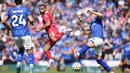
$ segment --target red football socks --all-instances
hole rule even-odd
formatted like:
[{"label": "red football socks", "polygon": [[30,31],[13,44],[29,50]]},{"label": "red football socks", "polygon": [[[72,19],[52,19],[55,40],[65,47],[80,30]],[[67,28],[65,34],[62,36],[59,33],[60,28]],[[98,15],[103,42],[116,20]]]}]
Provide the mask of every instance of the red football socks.
[{"label": "red football socks", "polygon": [[45,53],[47,57],[49,60],[52,59],[52,56],[49,50],[45,51]]}]

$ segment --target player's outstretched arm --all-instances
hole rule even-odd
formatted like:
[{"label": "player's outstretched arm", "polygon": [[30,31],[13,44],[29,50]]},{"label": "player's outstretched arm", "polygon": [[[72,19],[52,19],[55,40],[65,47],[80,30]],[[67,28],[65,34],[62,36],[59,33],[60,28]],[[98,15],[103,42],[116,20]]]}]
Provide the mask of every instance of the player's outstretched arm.
[{"label": "player's outstretched arm", "polygon": [[80,16],[79,15],[78,20],[79,24],[81,28],[84,32],[91,30],[90,29],[88,26],[85,26],[82,20],[82,17]]},{"label": "player's outstretched arm", "polygon": [[7,29],[7,35],[9,35],[11,30],[10,26],[5,22],[7,21],[9,17],[6,15],[5,15],[2,21],[2,23]]},{"label": "player's outstretched arm", "polygon": [[30,15],[29,14],[28,18],[31,25],[34,26],[34,18]]},{"label": "player's outstretched arm", "polygon": [[97,15],[98,18],[102,19],[103,18],[103,14],[102,13],[91,10],[86,11],[89,13],[91,13]]},{"label": "player's outstretched arm", "polygon": [[10,26],[5,22],[7,21],[9,17],[6,15],[5,15],[2,21],[2,24],[9,30],[11,30]]},{"label": "player's outstretched arm", "polygon": [[38,32],[49,27],[50,25],[50,20],[46,21],[44,26],[41,27],[36,29],[37,33]]},{"label": "player's outstretched arm", "polygon": [[50,20],[49,20],[44,23],[46,24],[39,29],[42,30],[48,28],[50,25]]}]

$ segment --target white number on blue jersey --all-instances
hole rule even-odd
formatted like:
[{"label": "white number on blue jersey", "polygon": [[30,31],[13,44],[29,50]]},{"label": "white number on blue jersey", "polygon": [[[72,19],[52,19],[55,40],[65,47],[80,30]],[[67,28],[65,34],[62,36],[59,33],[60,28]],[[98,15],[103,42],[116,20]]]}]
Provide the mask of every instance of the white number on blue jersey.
[{"label": "white number on blue jersey", "polygon": [[[12,26],[17,27],[15,26],[19,26],[19,24],[22,24],[24,27],[26,25],[26,21],[27,20],[23,19],[23,15],[20,15],[20,17],[16,16],[18,15],[13,15],[12,18],[13,19],[15,20],[12,22]],[[18,23],[17,24],[17,22],[18,22]]]}]

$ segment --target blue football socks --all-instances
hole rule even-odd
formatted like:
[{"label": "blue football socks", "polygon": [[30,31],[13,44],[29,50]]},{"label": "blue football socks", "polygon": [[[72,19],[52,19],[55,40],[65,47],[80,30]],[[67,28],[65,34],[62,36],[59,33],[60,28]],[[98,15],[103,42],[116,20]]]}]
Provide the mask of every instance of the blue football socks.
[{"label": "blue football socks", "polygon": [[34,54],[32,53],[30,54],[29,55],[29,64],[30,72],[28,73],[34,73]]},{"label": "blue football socks", "polygon": [[21,64],[23,56],[24,52],[23,51],[19,51],[18,54],[17,58],[17,62],[20,62]]},{"label": "blue football socks", "polygon": [[25,51],[19,51],[18,54],[17,58],[17,62],[16,69],[17,69],[16,73],[21,73],[21,64],[24,52]]},{"label": "blue football socks", "polygon": [[99,64],[104,67],[104,69],[108,71],[109,72],[111,72],[112,71],[110,67],[102,60],[96,60],[98,64]]},{"label": "blue football socks", "polygon": [[84,45],[80,51],[79,50],[79,54],[83,54],[89,49],[88,45]]}]

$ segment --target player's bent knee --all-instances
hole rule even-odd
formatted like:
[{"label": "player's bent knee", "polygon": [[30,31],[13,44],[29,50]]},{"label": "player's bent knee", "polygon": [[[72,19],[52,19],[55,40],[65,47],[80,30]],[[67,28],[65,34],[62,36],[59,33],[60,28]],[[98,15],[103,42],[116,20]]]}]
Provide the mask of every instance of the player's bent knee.
[{"label": "player's bent knee", "polygon": [[93,42],[91,41],[90,41],[86,44],[91,48],[93,48],[95,46]]}]

